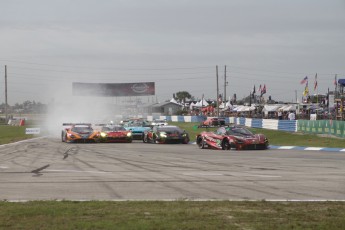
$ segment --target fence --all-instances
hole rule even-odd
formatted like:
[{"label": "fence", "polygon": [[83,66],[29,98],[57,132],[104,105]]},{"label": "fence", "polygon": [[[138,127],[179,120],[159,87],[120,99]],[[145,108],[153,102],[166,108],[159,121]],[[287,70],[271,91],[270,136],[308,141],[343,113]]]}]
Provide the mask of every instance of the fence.
[{"label": "fence", "polygon": [[334,135],[340,137],[345,137],[344,129],[345,125],[345,121],[329,120],[298,120],[298,131],[307,132],[305,133],[321,134],[325,134]]},{"label": "fence", "polygon": [[[297,132],[297,121],[282,120],[264,119],[255,119],[239,117],[225,117],[225,122],[228,123],[232,123],[237,124],[244,125],[248,127],[259,128],[278,130],[294,132]],[[147,116],[147,120],[151,121],[154,119],[165,119],[169,122],[200,122],[204,121],[208,117],[202,116]]]},{"label": "fence", "polygon": [[[341,137],[345,137],[345,121],[329,120],[285,120],[263,119],[257,119],[238,117],[226,117],[225,120],[226,123],[232,123],[237,124],[244,125],[248,127],[269,129],[276,130],[292,132],[297,132],[297,131],[315,134],[327,134],[336,136]],[[147,120],[151,121],[154,119],[166,119],[167,121],[180,122],[200,122],[204,121],[208,117],[202,116],[147,116]]]}]

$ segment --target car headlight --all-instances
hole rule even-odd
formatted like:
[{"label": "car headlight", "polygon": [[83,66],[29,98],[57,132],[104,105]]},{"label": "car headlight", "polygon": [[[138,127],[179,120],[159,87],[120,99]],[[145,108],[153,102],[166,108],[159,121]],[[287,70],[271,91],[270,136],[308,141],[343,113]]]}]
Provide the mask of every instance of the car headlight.
[{"label": "car headlight", "polygon": [[108,135],[104,132],[101,132],[100,136],[101,134],[101,138],[102,136],[103,138],[107,136]]},{"label": "car headlight", "polygon": [[160,135],[161,138],[166,138],[167,136],[168,135],[164,132],[161,132]]},{"label": "car headlight", "polygon": [[130,133],[129,131],[127,134],[127,137],[131,137],[132,135],[131,131]]}]

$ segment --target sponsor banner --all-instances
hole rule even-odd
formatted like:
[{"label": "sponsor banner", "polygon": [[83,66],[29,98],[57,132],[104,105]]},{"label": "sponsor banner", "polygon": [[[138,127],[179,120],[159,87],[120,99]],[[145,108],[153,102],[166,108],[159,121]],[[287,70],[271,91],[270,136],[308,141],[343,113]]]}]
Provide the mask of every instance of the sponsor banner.
[{"label": "sponsor banner", "polygon": [[74,96],[94,96],[107,97],[120,96],[118,97],[125,96],[142,96],[155,95],[155,82],[149,82],[127,83],[86,83],[72,82],[72,91]]},{"label": "sponsor banner", "polygon": [[26,134],[40,134],[40,128],[26,128]]}]

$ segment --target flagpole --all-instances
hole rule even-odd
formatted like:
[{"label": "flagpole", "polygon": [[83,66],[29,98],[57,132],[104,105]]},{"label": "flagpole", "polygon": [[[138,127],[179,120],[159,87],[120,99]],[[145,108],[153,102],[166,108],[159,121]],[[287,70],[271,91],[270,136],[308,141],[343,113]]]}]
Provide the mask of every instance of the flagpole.
[{"label": "flagpole", "polygon": [[314,83],[316,87],[317,93],[317,105],[318,103],[318,91],[317,78],[317,72],[315,78],[315,83]]}]

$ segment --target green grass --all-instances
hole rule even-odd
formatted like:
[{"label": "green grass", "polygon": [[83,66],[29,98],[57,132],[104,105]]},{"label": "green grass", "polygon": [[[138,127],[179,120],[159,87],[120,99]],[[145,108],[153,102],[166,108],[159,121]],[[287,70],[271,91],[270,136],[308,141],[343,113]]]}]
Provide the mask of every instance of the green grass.
[{"label": "green grass", "polygon": [[29,139],[33,137],[33,135],[26,135],[25,132],[26,127],[24,126],[17,126],[1,125],[0,128],[0,144],[5,144],[13,142],[15,142],[26,139]]},{"label": "green grass", "polygon": [[203,202],[185,201],[165,202],[161,201],[143,202],[132,201],[118,202],[95,201],[83,202],[64,201],[60,202],[48,201],[34,201],[36,202],[16,203],[0,202],[0,229],[263,229],[267,230],[274,229],[344,229],[345,223],[345,202],[267,202],[263,201],[253,202],[233,202],[225,201]]}]

